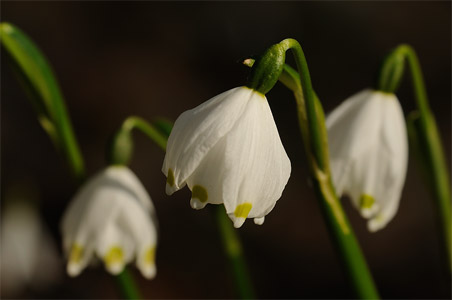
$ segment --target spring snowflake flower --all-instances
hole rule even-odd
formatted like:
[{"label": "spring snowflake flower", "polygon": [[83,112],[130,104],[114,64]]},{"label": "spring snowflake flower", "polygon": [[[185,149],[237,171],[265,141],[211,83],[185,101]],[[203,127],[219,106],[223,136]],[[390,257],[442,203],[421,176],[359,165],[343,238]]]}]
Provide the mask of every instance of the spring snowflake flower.
[{"label": "spring snowflake flower", "polygon": [[15,298],[27,290],[37,291],[52,288],[59,280],[62,274],[62,261],[58,254],[58,251],[55,243],[47,228],[41,218],[35,206],[19,198],[15,198],[4,206],[2,217],[1,228],[1,241],[0,246],[1,258],[0,262],[2,294],[3,298]]},{"label": "spring snowflake flower", "polygon": [[330,148],[330,156],[333,180],[338,195],[348,194],[356,207],[364,218],[370,219],[368,223],[368,229],[373,232],[383,228],[393,218],[397,211],[406,175],[408,155],[407,135],[403,112],[399,102],[395,95],[372,90],[364,90],[345,101],[328,116],[326,122]]},{"label": "spring snowflake flower", "polygon": [[62,226],[64,249],[68,256],[67,272],[71,276],[77,276],[95,256],[103,260],[107,270],[113,274],[118,274],[123,270],[124,266],[136,257],[136,265],[143,275],[150,280],[156,273],[154,259],[157,239],[156,222],[153,205],[149,196],[139,180],[130,169],[124,166],[110,166],[91,179],[81,188],[72,201],[63,218]]},{"label": "spring snowflake flower", "polygon": [[168,141],[166,154],[162,170],[167,177],[166,191],[169,195],[187,185],[192,192],[191,205],[194,209],[202,209],[207,203],[216,204],[224,204],[227,213],[237,229],[243,224],[246,218],[254,218],[255,224],[262,224],[266,215],[271,211],[280,197],[290,175],[291,165],[280,139],[269,105],[264,95],[246,87],[238,87],[225,92],[192,109],[185,112],[177,119]]}]

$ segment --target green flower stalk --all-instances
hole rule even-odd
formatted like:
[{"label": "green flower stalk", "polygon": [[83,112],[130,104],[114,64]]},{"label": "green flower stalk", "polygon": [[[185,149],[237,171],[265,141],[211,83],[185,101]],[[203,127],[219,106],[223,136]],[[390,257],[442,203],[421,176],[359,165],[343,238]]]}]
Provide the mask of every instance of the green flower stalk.
[{"label": "green flower stalk", "polygon": [[155,127],[145,120],[136,116],[131,116],[124,120],[121,126],[113,136],[107,149],[107,157],[110,164],[115,165],[128,165],[132,157],[134,145],[132,135],[133,130],[136,129],[140,131],[153,141],[162,149],[165,150],[167,142],[167,136],[161,132],[158,127]]},{"label": "green flower stalk", "polygon": [[436,203],[439,225],[444,247],[444,257],[448,264],[445,264],[450,282],[450,277],[452,269],[452,234],[451,211],[451,197],[450,178],[444,153],[439,133],[434,116],[430,108],[424,81],[418,58],[413,48],[405,43],[397,47],[387,56],[382,65],[378,85],[378,89],[385,92],[395,93],[403,77],[406,63],[407,63],[411,74],[412,83],[417,109],[409,115],[407,120],[409,137],[411,144],[415,149],[419,159],[425,171],[425,175],[434,199]]},{"label": "green flower stalk", "polygon": [[[314,185],[315,192],[318,199],[332,239],[335,245],[348,279],[355,292],[357,297],[364,299],[375,299],[379,296],[366,262],[355,236],[335,191],[331,176],[328,151],[328,137],[326,129],[323,110],[320,102],[312,87],[308,66],[304,53],[299,43],[293,39],[286,39],[270,48],[262,57],[257,58],[255,62],[248,60],[244,62],[254,69],[261,70],[267,69],[271,57],[284,56],[284,52],[290,49],[293,51],[298,71],[297,72],[287,65],[284,65],[284,59],[274,59],[277,69],[280,70],[278,79],[293,92],[297,103],[299,124],[305,147],[306,155]],[[261,72],[252,70],[250,82],[255,83],[261,82]]]}]

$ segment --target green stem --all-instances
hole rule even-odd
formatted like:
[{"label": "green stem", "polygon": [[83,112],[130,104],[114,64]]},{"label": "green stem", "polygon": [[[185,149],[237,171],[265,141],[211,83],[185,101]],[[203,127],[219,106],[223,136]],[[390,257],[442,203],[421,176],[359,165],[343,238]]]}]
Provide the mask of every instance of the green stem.
[{"label": "green stem", "polygon": [[299,94],[300,90],[303,96],[304,106],[299,109],[306,110],[308,125],[308,129],[310,137],[309,141],[312,148],[311,153],[313,153],[317,165],[323,172],[327,171],[329,158],[328,159],[327,149],[325,149],[322,135],[318,119],[318,115],[316,111],[316,97],[312,86],[308,64],[301,46],[295,39],[285,39],[279,44],[285,44],[287,48],[292,50],[296,63],[299,74],[299,80],[300,80],[298,92]]},{"label": "green stem", "polygon": [[110,164],[128,165],[132,157],[134,145],[132,137],[132,130],[137,129],[145,134],[162,149],[165,150],[167,142],[167,134],[159,132],[158,126],[155,127],[145,120],[139,117],[131,116],[124,120],[121,126],[115,134],[107,150],[107,156]]},{"label": "green stem", "polygon": [[117,283],[120,289],[124,299],[141,299],[141,294],[140,296],[139,290],[131,273],[126,266],[123,271],[118,275],[116,277]]},{"label": "green stem", "polygon": [[219,205],[214,205],[215,212],[215,216],[217,220],[218,227],[221,234],[223,246],[232,272],[234,275],[235,283],[240,299],[256,299],[250,278],[243,252],[240,240],[230,220],[225,211],[224,207]]},{"label": "green stem", "polygon": [[[378,299],[379,295],[374,283],[373,279],[359,245],[334,189],[329,170],[328,161],[323,162],[327,172],[318,169],[313,156],[310,151],[309,147],[306,147],[309,162],[312,163],[311,169],[314,185],[314,189],[318,198],[324,216],[325,216],[327,227],[334,243],[349,282],[358,298],[365,299]],[[286,64],[279,80],[294,93],[297,103],[300,126],[305,145],[310,145],[309,134],[306,129],[307,125],[306,108],[303,106],[305,93],[301,91],[303,84],[298,73]],[[312,97],[314,104],[320,145],[328,150],[327,137],[323,112],[321,105],[314,93],[311,86]],[[328,157],[328,152],[324,153],[318,157]],[[307,65],[305,71],[308,72]]]},{"label": "green stem", "polygon": [[162,150],[166,150],[167,138],[157,129],[145,120],[140,117],[132,116],[126,119],[123,124],[123,129],[130,131],[135,128],[139,130],[145,134],[159,146]]},{"label": "green stem", "polygon": [[[392,51],[383,64],[378,87],[380,90],[394,93],[396,90],[404,73],[396,70],[403,70],[405,61],[407,62],[410,68],[413,88],[417,106],[417,113],[410,115],[416,118],[409,120],[414,126],[408,125],[411,129],[410,137],[412,144],[419,147],[420,160],[426,171],[426,176],[436,203],[438,217],[441,235],[444,245],[445,256],[447,261],[447,266],[449,277],[452,271],[452,234],[451,211],[451,197],[450,178],[440,136],[434,116],[430,109],[426,90],[424,80],[418,58],[413,48],[408,45],[402,44]],[[391,69],[396,71],[391,73]],[[413,141],[414,137],[417,142]]]}]

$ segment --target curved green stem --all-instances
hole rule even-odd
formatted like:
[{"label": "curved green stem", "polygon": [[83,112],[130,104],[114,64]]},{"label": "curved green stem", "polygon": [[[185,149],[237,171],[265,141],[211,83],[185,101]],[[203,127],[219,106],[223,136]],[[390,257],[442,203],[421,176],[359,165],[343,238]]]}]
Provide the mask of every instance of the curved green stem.
[{"label": "curved green stem", "polygon": [[452,271],[452,234],[451,211],[451,195],[450,178],[444,153],[439,133],[434,116],[430,109],[422,71],[416,53],[412,47],[408,45],[402,44],[392,51],[383,63],[380,75],[378,88],[383,91],[395,93],[403,75],[404,64],[407,62],[410,69],[413,88],[417,106],[417,112],[412,113],[408,121],[409,135],[412,145],[418,148],[419,158],[425,170],[427,181],[431,189],[433,196],[436,200],[436,204],[441,234],[444,245],[447,266],[449,277]]},{"label": "curved green stem", "polygon": [[[375,299],[379,296],[366,262],[352,229],[334,189],[331,177],[329,165],[328,141],[322,106],[312,87],[308,65],[300,44],[295,39],[287,39],[267,50],[266,55],[258,60],[247,59],[243,63],[257,70],[252,72],[251,83],[258,87],[264,87],[267,91],[272,84],[274,74],[279,74],[278,79],[293,92],[297,103],[298,119],[307,158],[314,184],[314,188],[327,224],[329,232],[347,275],[348,280],[359,298],[366,299]],[[280,63],[280,58],[269,64],[281,71],[269,72],[266,67],[261,65],[269,63],[268,57],[279,55],[283,57],[281,49],[285,51],[292,49],[298,69],[298,73],[289,66]],[[266,78],[265,74],[269,74],[268,84],[260,78]]]},{"label": "curved green stem", "polygon": [[[85,176],[84,161],[80,151],[78,143],[72,129],[72,125],[58,84],[49,64],[42,53],[26,34],[12,24],[6,23],[0,23],[0,39],[13,69],[27,94],[37,114],[42,127],[50,137],[56,148],[62,152],[73,176],[80,183],[84,180]],[[132,277],[125,270],[122,275],[117,277],[118,282],[122,289],[125,297],[131,297],[127,299],[137,299],[139,294]]]},{"label": "curved green stem", "polygon": [[[302,105],[305,101],[303,96],[302,87],[302,82],[298,73],[286,64],[279,80],[294,93],[297,103],[300,126],[309,162],[312,163],[311,168],[315,190],[333,242],[336,246],[337,251],[349,282],[355,292],[356,296],[362,299],[378,299],[379,295],[368,267],[367,263],[339,200],[336,194],[331,178],[328,161],[324,162],[324,166],[326,166],[326,172],[319,169],[316,164],[313,156],[306,145],[310,143],[309,136],[311,133],[307,134],[307,124],[306,108]],[[311,88],[313,95],[315,110],[319,136],[319,142],[324,151],[328,150],[327,137],[323,111],[320,102]],[[328,152],[318,156],[321,157],[325,154],[328,158]]]},{"label": "curved green stem", "polygon": [[[297,105],[299,124],[311,173],[314,183],[314,187],[332,239],[335,245],[351,286],[352,286],[358,298],[367,299],[375,299],[379,296],[366,262],[361,250],[335,191],[331,178],[329,165],[328,142],[322,106],[312,87],[308,65],[300,44],[295,39],[286,39],[266,52],[265,58],[270,54],[283,56],[281,49],[285,51],[292,49],[297,64],[298,72],[277,60],[272,66],[281,70],[278,74],[267,71],[269,75],[279,74],[278,79],[294,93]],[[263,80],[255,80],[266,77],[259,74],[260,70],[267,70],[261,64],[267,64],[267,60],[260,60],[255,62],[251,59],[247,59],[243,63],[258,70],[251,74],[257,74],[261,76],[252,76],[251,83],[260,83],[254,85],[269,88]],[[276,49],[272,54],[271,49]]]},{"label": "curved green stem", "polygon": [[132,156],[133,147],[132,130],[137,129],[146,135],[163,150],[166,150],[167,136],[159,131],[159,129],[155,127],[145,120],[136,116],[131,116],[124,120],[121,126],[115,134],[107,150],[107,156],[110,164],[115,164],[128,165]]},{"label": "curved green stem", "polygon": [[302,93],[304,101],[304,108],[306,112],[308,124],[308,129],[310,137],[309,141],[312,148],[311,152],[315,159],[318,168],[324,172],[329,172],[329,159],[327,151],[327,147],[325,150],[321,129],[319,124],[318,115],[316,111],[316,97],[312,85],[307,61],[301,46],[295,39],[286,39],[279,43],[284,45],[293,52],[299,74],[299,78],[300,82],[299,87]]},{"label": "curved green stem", "polygon": [[145,134],[159,146],[162,150],[166,150],[167,138],[157,129],[148,122],[140,117],[135,116],[131,116],[126,119],[123,124],[122,128],[125,130],[130,131],[133,129],[137,129]]}]

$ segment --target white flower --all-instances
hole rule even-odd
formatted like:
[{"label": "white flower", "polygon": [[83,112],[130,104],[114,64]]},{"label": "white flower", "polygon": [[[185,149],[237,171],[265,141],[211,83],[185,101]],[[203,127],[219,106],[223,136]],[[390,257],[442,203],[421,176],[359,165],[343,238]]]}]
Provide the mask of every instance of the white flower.
[{"label": "white flower", "polygon": [[61,257],[59,257],[56,245],[34,206],[17,197],[7,204],[3,211],[1,231],[1,242],[0,246],[1,252],[0,268],[2,276],[1,275],[2,296],[7,298],[11,297],[15,297],[28,288],[32,288],[33,290],[48,289],[57,282],[62,274],[63,266]]},{"label": "white flower", "polygon": [[238,87],[225,92],[192,109],[185,112],[177,119],[168,141],[166,154],[162,170],[167,177],[166,191],[169,195],[182,188],[187,184],[192,192],[191,206],[196,209],[202,209],[207,203],[216,204],[224,203],[227,213],[237,229],[243,224],[246,218],[254,218],[255,224],[263,224],[265,216],[271,211],[280,197],[290,175],[291,165],[280,139],[269,105],[264,95],[246,87]]},{"label": "white flower", "polygon": [[104,261],[106,269],[113,274],[118,274],[123,270],[124,265],[130,262],[136,256],[136,265],[144,276],[149,279],[154,277],[156,273],[154,259],[157,241],[156,222],[153,205],[149,196],[139,180],[130,169],[124,166],[110,166],[90,180],[81,188],[72,201],[63,218],[62,227],[64,249],[68,256],[67,272],[71,276],[77,276],[96,255]]},{"label": "white flower", "polygon": [[364,90],[345,101],[328,116],[326,122],[328,130],[330,156],[333,180],[337,193],[341,195],[345,194],[349,195],[354,205],[360,212],[363,217],[368,219],[368,229],[373,232],[383,228],[393,218],[397,211],[406,175],[408,156],[407,135],[403,112],[399,102],[395,95],[372,90]]}]

